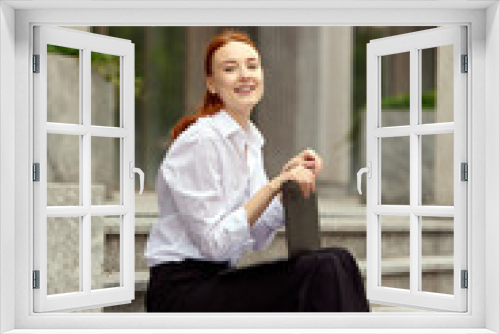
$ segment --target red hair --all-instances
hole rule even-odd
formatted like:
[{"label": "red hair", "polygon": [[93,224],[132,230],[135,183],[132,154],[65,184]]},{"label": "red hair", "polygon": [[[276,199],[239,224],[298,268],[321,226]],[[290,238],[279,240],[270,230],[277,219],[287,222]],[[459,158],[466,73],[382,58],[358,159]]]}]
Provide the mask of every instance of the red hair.
[{"label": "red hair", "polygon": [[[170,134],[172,142],[186,129],[191,125],[197,121],[197,119],[204,116],[213,115],[220,111],[223,107],[223,102],[218,95],[210,93],[207,88],[202,105],[199,109],[197,113],[193,115],[186,115],[175,125]],[[216,51],[231,41],[237,41],[245,43],[251,46],[256,50],[258,49],[247,34],[243,31],[229,30],[224,30],[224,31],[213,37],[209,43],[206,50],[204,66],[205,70],[205,76],[208,77],[212,76],[212,61]]]}]

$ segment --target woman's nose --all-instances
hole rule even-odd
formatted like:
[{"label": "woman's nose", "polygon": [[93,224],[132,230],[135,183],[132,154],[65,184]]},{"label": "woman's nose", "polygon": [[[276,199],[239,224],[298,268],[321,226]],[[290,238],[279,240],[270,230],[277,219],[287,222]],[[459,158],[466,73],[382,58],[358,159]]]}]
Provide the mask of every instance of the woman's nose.
[{"label": "woman's nose", "polygon": [[242,78],[246,78],[251,76],[250,70],[244,66],[243,66],[240,71],[240,75]]}]

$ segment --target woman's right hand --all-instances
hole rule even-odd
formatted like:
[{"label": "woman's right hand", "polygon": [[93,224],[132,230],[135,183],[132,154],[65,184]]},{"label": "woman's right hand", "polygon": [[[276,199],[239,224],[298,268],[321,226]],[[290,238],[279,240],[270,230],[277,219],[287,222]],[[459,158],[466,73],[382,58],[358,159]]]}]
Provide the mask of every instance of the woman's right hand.
[{"label": "woman's right hand", "polygon": [[290,169],[281,173],[278,177],[280,183],[280,187],[285,182],[290,180],[298,183],[305,198],[309,197],[311,193],[315,191],[315,174],[311,170],[306,168],[302,165],[297,165]]}]

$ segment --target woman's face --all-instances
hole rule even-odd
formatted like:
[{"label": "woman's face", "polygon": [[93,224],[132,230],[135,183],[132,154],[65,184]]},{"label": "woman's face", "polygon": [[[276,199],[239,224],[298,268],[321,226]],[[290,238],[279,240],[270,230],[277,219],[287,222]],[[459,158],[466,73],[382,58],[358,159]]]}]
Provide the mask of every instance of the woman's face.
[{"label": "woman's face", "polygon": [[209,90],[219,96],[224,103],[225,107],[235,112],[250,112],[253,107],[259,102],[263,95],[263,73],[258,52],[251,46],[245,43],[236,41],[231,41],[219,49],[214,53],[212,65],[212,77],[207,77],[207,85]]}]

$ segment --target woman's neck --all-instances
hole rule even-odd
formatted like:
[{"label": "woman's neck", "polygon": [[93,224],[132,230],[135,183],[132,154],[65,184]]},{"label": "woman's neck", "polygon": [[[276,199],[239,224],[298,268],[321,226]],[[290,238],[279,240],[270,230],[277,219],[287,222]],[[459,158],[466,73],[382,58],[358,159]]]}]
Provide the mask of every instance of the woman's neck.
[{"label": "woman's neck", "polygon": [[245,111],[234,111],[228,108],[224,108],[225,111],[242,127],[245,131],[249,131],[250,121],[250,116],[251,110]]}]

